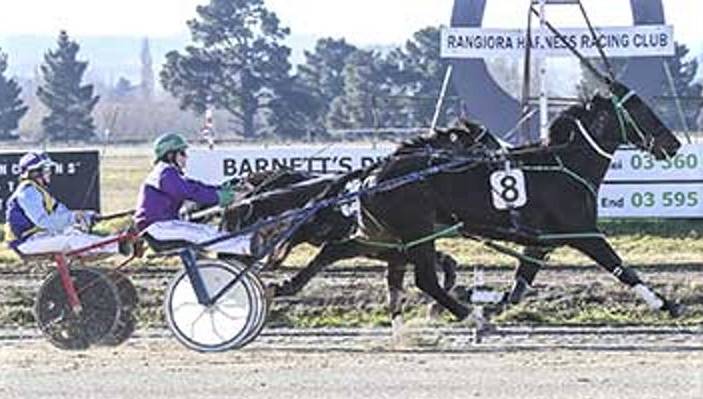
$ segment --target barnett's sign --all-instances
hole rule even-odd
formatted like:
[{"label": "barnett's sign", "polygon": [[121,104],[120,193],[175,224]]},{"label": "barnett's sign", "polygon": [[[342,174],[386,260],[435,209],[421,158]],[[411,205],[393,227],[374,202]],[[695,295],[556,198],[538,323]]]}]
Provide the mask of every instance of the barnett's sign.
[{"label": "barnett's sign", "polygon": [[[615,57],[648,56],[674,56],[675,50],[673,26],[663,25],[643,25],[634,27],[610,27],[597,29],[597,42],[589,30],[577,28],[560,29],[560,33],[569,44],[587,57],[599,57],[598,44],[602,47],[608,56]],[[509,30],[501,29],[444,27],[441,32],[441,58],[479,58],[503,56],[516,57],[524,56],[527,44],[526,31],[517,29]],[[572,56],[565,42],[551,32],[544,36],[533,29],[531,37],[531,49],[539,56]]]},{"label": "barnett's sign", "polygon": [[245,176],[250,173],[270,170],[291,169],[319,173],[347,172],[371,165],[390,153],[396,148],[392,145],[384,145],[375,147],[365,146],[344,145],[328,147],[304,145],[262,147],[254,146],[220,150],[201,150],[193,149],[189,151],[189,161],[188,174],[193,177],[213,184],[217,184],[234,177]]},{"label": "barnett's sign", "polygon": [[[56,196],[58,200],[65,204],[69,209],[100,210],[99,157],[98,151],[62,151],[48,153],[57,166],[51,169],[53,173],[50,186],[51,193]],[[6,202],[17,186],[20,176],[18,161],[27,152],[0,152],[0,223],[5,221]]]},{"label": "barnett's sign", "polygon": [[[652,217],[675,218],[703,218],[703,145],[684,145],[677,155],[669,160],[657,161],[651,156],[640,151],[624,149],[617,151],[599,193],[599,216],[604,217]],[[305,145],[261,147],[244,147],[216,150],[202,150],[194,149],[189,152],[188,175],[213,184],[218,184],[233,177],[245,175],[251,172],[289,168],[320,173],[345,172],[371,165],[392,152],[396,147],[390,143],[376,146],[340,145],[329,147]],[[529,176],[525,177],[529,186]]]}]

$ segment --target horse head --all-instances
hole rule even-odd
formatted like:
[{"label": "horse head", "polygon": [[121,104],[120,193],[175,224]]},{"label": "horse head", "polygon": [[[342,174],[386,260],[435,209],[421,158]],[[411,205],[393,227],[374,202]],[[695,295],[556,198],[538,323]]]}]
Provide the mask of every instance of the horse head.
[{"label": "horse head", "polygon": [[632,90],[620,82],[612,81],[610,84],[611,98],[618,120],[618,132],[621,144],[631,144],[644,151],[649,153],[659,160],[675,155],[681,146],[681,142],[644,101]]},{"label": "horse head", "polygon": [[578,145],[589,146],[602,155],[609,158],[619,145],[632,145],[651,154],[658,160],[675,155],[681,145],[678,139],[664,124],[647,104],[632,90],[617,81],[609,81],[610,94],[606,96],[597,93],[584,104],[573,106],[563,111],[550,127],[549,146]]},{"label": "horse head", "polygon": [[501,147],[495,136],[491,134],[485,126],[467,119],[458,119],[456,125],[442,132],[437,132],[438,140],[451,143],[451,146],[456,147],[462,150],[473,149],[479,145],[495,151]]}]

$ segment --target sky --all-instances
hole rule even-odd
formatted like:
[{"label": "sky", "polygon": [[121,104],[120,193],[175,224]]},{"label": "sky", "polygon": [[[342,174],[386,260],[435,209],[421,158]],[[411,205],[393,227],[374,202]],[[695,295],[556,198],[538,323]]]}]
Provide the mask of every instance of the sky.
[{"label": "sky", "polygon": [[[0,10],[0,47],[10,54],[10,74],[31,78],[45,50],[53,46],[59,30],[64,29],[81,44],[81,58],[91,60],[89,73],[96,73],[90,78],[110,82],[123,75],[132,80],[139,78],[139,54],[142,38],[161,39],[152,41],[152,52],[158,65],[164,63],[163,55],[168,51],[185,47],[189,37],[186,21],[196,16],[195,7],[200,4],[207,4],[210,0],[4,0]],[[377,46],[388,48],[401,45],[417,31],[428,26],[448,25],[455,0],[265,0],[267,7],[278,15],[284,26],[290,27],[292,33],[286,42],[292,49],[291,63],[295,65],[304,62],[304,51],[312,48],[319,37],[346,38],[349,43],[362,48]],[[663,0],[667,23],[674,25],[675,39],[687,46],[703,65],[703,30],[700,26],[703,13],[703,0]],[[488,0],[484,22],[484,27],[523,28],[526,24],[526,6],[529,0]],[[632,24],[629,0],[582,0],[595,26],[626,26]],[[562,27],[583,27],[584,23],[577,6],[548,6],[548,17],[554,25]],[[28,40],[26,35],[37,36],[42,40]],[[125,45],[125,37],[132,38],[129,45]],[[703,80],[703,66],[698,75]]]},{"label": "sky", "polygon": [[[161,37],[187,34],[185,21],[195,15],[195,6],[209,1],[202,0],[6,0],[0,10],[0,37],[21,34],[34,34],[55,36],[60,29],[66,29],[72,36],[110,36],[119,35]],[[350,42],[359,46],[374,44],[396,44],[404,42],[414,32],[429,25],[448,24],[454,0],[265,0],[268,8],[277,13],[285,25],[298,35],[313,35],[319,37],[344,37]],[[693,45],[693,49],[703,49],[703,29],[699,26],[703,12],[703,0],[663,0],[668,22],[675,25],[676,40]],[[489,0],[486,12],[485,26],[513,28],[525,26],[525,0]],[[584,4],[596,25],[630,25],[629,0],[583,0]],[[549,13],[556,25],[567,26],[580,23],[576,6],[550,6]]]}]

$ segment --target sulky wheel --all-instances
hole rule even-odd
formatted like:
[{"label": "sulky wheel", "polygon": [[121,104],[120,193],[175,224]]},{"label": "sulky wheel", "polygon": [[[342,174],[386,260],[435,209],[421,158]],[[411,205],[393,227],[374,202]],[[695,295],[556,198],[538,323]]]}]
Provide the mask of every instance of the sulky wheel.
[{"label": "sulky wheel", "polygon": [[115,270],[107,272],[108,277],[115,283],[118,289],[121,305],[121,313],[115,328],[103,337],[99,343],[108,346],[117,346],[127,341],[135,331],[136,325],[136,319],[133,313],[138,303],[138,297],[136,288],[131,281],[128,276]]},{"label": "sulky wheel", "polygon": [[106,272],[108,275],[115,283],[118,289],[123,309],[131,310],[135,309],[138,303],[138,296],[137,289],[131,281],[129,276],[116,270]]},{"label": "sulky wheel", "polygon": [[133,334],[136,328],[136,318],[131,311],[124,311],[121,313],[117,323],[115,329],[106,335],[100,340],[99,344],[107,346],[117,346],[127,341]]},{"label": "sulky wheel", "polygon": [[117,285],[103,272],[95,269],[76,267],[69,270],[81,304],[80,312],[74,312],[70,306],[58,272],[54,271],[49,274],[40,288],[35,305],[35,316],[40,329],[53,345],[61,349],[74,350],[86,350],[90,345],[98,342],[106,335],[115,329],[120,316],[121,306]]},{"label": "sulky wheel", "polygon": [[[188,348],[203,352],[214,352],[240,348],[255,338],[261,330],[266,312],[266,304],[262,287],[257,276],[247,272],[240,281],[232,287],[215,303],[208,306],[199,304],[187,274],[184,269],[172,279],[167,292],[165,303],[165,312],[169,327],[179,341]],[[199,261],[197,266],[208,294],[213,296],[239,275],[243,267],[212,261]]]},{"label": "sulky wheel", "polygon": [[[256,308],[258,311],[255,316],[255,319],[251,329],[247,336],[243,339],[239,347],[243,347],[253,341],[261,332],[265,324],[268,313],[268,303],[266,297],[264,285],[257,275],[250,273],[250,275],[254,277],[250,279],[250,281],[257,294],[253,297],[257,300]],[[229,265],[239,272],[245,269],[245,266],[241,264],[238,265],[234,264]]]},{"label": "sulky wheel", "polygon": [[[231,349],[244,347],[255,339],[260,333],[264,326],[268,312],[268,304],[265,293],[265,288],[263,284],[256,274],[250,272],[248,276],[253,276],[248,281],[255,294],[252,298],[256,301],[253,308],[256,310],[251,328],[249,332],[236,347],[230,348]],[[238,261],[231,259],[225,263],[238,274],[246,269],[246,265]]]}]

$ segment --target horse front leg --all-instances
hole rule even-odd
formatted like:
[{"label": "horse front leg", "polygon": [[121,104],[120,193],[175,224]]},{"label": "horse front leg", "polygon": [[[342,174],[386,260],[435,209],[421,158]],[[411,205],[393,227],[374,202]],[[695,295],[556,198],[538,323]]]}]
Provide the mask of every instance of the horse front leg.
[{"label": "horse front leg", "polygon": [[299,271],[290,279],[284,281],[281,285],[275,284],[270,285],[270,289],[273,289],[273,297],[287,296],[291,296],[296,294],[317,274],[327,266],[339,260],[350,258],[363,254],[362,250],[363,246],[353,241],[326,243],[318,253],[308,265]]},{"label": "horse front leg", "polygon": [[634,269],[623,265],[621,260],[614,250],[606,240],[601,238],[584,238],[569,243],[570,246],[582,252],[598,263],[599,265],[612,274],[621,282],[632,288],[640,298],[644,300],[652,310],[667,311],[671,317],[679,317],[682,312],[682,307],[666,298],[653,290],[646,284],[642,281]]}]

